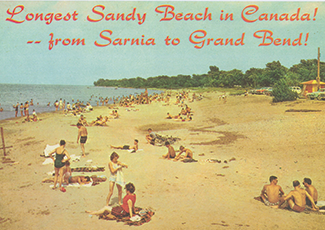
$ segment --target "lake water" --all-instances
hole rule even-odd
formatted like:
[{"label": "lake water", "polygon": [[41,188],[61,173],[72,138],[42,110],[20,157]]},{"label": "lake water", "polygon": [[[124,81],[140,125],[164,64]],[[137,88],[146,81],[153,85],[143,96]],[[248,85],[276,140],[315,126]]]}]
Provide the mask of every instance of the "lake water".
[{"label": "lake water", "polygon": [[[90,102],[91,106],[96,106],[99,99],[101,97],[105,98],[116,97],[140,94],[144,92],[144,89],[117,88],[111,87],[103,87],[72,85],[38,85],[16,84],[0,84],[0,108],[3,107],[3,112],[0,112],[0,120],[15,117],[15,110],[12,106],[17,104],[17,102],[25,104],[26,100],[30,102],[32,98],[35,106],[30,106],[30,115],[35,108],[36,113],[55,111],[54,102],[61,98],[72,105],[72,99],[75,103],[78,100],[85,103]],[[159,93],[162,91],[154,90],[148,90],[148,94]],[[50,102],[50,106],[46,105]],[[20,116],[20,111],[17,115]]]}]

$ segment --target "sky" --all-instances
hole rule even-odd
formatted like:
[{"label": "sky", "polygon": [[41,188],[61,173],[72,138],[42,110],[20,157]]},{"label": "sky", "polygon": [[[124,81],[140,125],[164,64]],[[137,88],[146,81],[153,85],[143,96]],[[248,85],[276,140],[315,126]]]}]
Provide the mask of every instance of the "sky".
[{"label": "sky", "polygon": [[[145,78],[165,75],[169,76],[203,74],[209,72],[209,66],[217,66],[221,70],[229,70],[238,69],[244,72],[251,68],[264,68],[267,63],[277,61],[288,68],[304,59],[317,59],[317,49],[325,50],[325,33],[324,29],[325,17],[325,2],[312,2],[308,1],[288,2],[284,1],[276,2],[253,2],[169,1],[165,2],[153,1],[103,1],[57,1],[0,1],[0,83],[90,85],[99,79]],[[114,40],[119,39],[123,42],[128,39],[140,39],[139,45],[131,45],[129,40],[124,45],[114,45]],[[129,15],[130,20],[116,20],[117,13]],[[72,45],[71,40],[80,38],[84,43]],[[271,14],[278,14],[278,20],[270,20]],[[43,19],[35,19],[36,14],[43,14]],[[233,44],[225,44],[226,39],[232,40]],[[166,44],[167,35],[171,40]],[[226,13],[230,17],[225,21]],[[54,41],[50,48],[50,40]],[[320,59],[325,62],[324,55]],[[204,14],[208,15],[204,21]],[[143,39],[144,45],[140,44]]]}]

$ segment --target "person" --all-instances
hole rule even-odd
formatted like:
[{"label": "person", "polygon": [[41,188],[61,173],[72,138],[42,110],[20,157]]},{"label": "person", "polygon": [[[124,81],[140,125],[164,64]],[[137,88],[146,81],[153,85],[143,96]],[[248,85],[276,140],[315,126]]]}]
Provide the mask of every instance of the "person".
[{"label": "person", "polygon": [[21,117],[25,116],[24,115],[24,106],[22,102],[20,105],[20,109]]},{"label": "person", "polygon": [[[304,178],[303,183],[303,184],[305,187],[305,189],[313,199],[315,204],[317,204],[318,197],[318,193],[316,189],[312,184],[312,182],[310,178]],[[306,202],[306,204],[309,206],[311,206],[311,202],[307,197]]]},{"label": "person", "polygon": [[171,159],[175,158],[176,155],[175,152],[174,148],[172,147],[168,141],[166,141],[165,143],[165,147],[166,146],[168,150],[167,154],[161,156],[165,159]]},{"label": "person", "polygon": [[185,155],[185,158],[192,159],[193,159],[193,153],[190,149],[183,147],[185,146],[180,146],[179,151],[180,151],[179,153],[175,158],[175,160],[179,160],[181,156],[181,155],[184,151]]},{"label": "person", "polygon": [[[56,185],[58,180],[59,179],[59,187],[60,191],[64,191],[62,188],[62,184],[63,172],[65,164],[65,162],[70,160],[71,159],[68,153],[65,149],[66,142],[64,141],[66,140],[61,140],[60,142],[60,146],[56,148],[49,153],[50,158],[54,161],[55,175],[54,181],[54,185],[53,189],[56,189]],[[54,153],[56,153],[55,158],[51,155]],[[65,155],[68,158],[64,159]]]},{"label": "person", "polygon": [[131,219],[136,210],[134,209],[136,200],[136,194],[134,194],[135,190],[135,185],[134,187],[133,183],[129,183],[125,185],[126,193],[126,194],[123,199],[123,204],[120,204],[120,206],[113,207],[109,206],[108,205],[97,211],[86,211],[86,213],[88,213],[92,215],[99,215],[103,214],[107,212],[114,215],[118,217],[125,217],[129,216]]},{"label": "person", "polygon": [[149,143],[153,145],[154,145],[156,137],[156,135],[152,130],[150,127],[148,130],[148,134],[146,136],[147,144],[149,144]]},{"label": "person", "polygon": [[81,123],[77,123],[78,132],[77,143],[78,145],[79,139],[80,137],[80,144],[82,152],[82,157],[83,157],[87,156],[85,154],[85,149],[84,144],[86,143],[88,134],[87,130]]},{"label": "person", "polygon": [[58,111],[59,105],[59,103],[57,99],[54,104],[55,108],[55,111]]},{"label": "person", "polygon": [[25,109],[25,116],[27,116],[28,121],[29,119],[29,106],[28,102],[29,101],[25,102],[24,111]]},{"label": "person", "polygon": [[81,185],[86,184],[92,183],[91,182],[90,177],[88,176],[70,176],[68,180],[69,185],[70,184],[77,183]]},{"label": "person", "polygon": [[71,162],[67,161],[65,162],[65,166],[63,170],[63,179],[64,183],[69,184],[69,178],[72,177],[72,171],[70,167],[70,163]]},{"label": "person", "polygon": [[85,118],[83,114],[81,114],[79,119],[78,122],[79,123],[80,123],[84,126],[89,126],[89,125]]},{"label": "person", "polygon": [[[128,168],[128,166],[118,161],[119,157],[119,155],[115,152],[113,152],[110,157],[110,161],[111,160],[108,164],[109,169],[111,174],[109,178],[109,192],[106,201],[106,205],[108,206],[112,195],[115,184],[116,184],[118,191],[118,202],[121,206],[122,192],[122,186],[124,186],[124,180],[123,175],[121,172],[123,171],[121,171],[123,167]],[[117,175],[119,172],[119,178],[118,175]]]},{"label": "person", "polygon": [[309,199],[312,205],[312,210],[318,210],[318,206],[317,208],[316,206],[313,199],[305,189],[300,188],[300,182],[296,180],[292,182],[294,183],[293,184],[294,190],[290,191],[288,195],[284,197],[284,201],[287,201],[289,205],[290,208],[294,211],[299,212],[303,212],[305,209],[306,201],[306,197]]},{"label": "person", "polygon": [[275,176],[270,176],[269,180],[270,182],[270,184],[268,185],[264,185],[263,190],[262,188],[261,194],[260,196],[266,206],[270,206],[276,208],[278,208],[284,201],[282,196],[286,194],[284,192],[281,187],[282,186],[277,185],[278,181],[277,177]]},{"label": "person", "polygon": [[13,107],[15,110],[15,117],[17,117],[19,108],[19,103],[18,101],[16,105],[13,105]]},{"label": "person", "polygon": [[138,149],[138,141],[136,138],[134,141],[134,146],[125,145],[121,146],[111,146],[113,145],[109,146],[114,149],[120,149],[131,150],[133,149],[132,153],[137,151]]},{"label": "person", "polygon": [[173,117],[168,111],[166,119],[172,119]]}]

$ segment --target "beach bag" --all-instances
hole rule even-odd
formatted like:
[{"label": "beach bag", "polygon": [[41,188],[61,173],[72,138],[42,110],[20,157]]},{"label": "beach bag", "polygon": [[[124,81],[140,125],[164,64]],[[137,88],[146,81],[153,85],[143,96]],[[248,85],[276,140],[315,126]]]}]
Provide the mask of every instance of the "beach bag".
[{"label": "beach bag", "polygon": [[113,215],[120,218],[123,217],[127,216],[129,214],[121,207],[123,206],[115,206],[117,207],[113,207],[111,213]]}]

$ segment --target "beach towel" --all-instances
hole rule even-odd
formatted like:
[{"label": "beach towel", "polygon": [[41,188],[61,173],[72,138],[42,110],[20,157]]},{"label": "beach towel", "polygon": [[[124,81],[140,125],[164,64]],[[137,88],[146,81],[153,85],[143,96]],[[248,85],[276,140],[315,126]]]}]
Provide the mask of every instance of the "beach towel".
[{"label": "beach towel", "polygon": [[105,171],[105,167],[94,166],[90,166],[88,167],[83,167],[71,168],[71,171],[74,172],[101,172]]},{"label": "beach towel", "polygon": [[124,174],[123,173],[122,169],[121,169],[117,171],[116,176],[116,183],[122,186],[122,187],[125,186]]},{"label": "beach towel", "polygon": [[[68,188],[69,187],[92,187],[93,182],[91,179],[91,182],[87,184],[80,185],[79,183],[66,184],[62,184],[62,187]],[[52,184],[49,186],[52,188],[55,186]],[[57,183],[57,188],[59,185],[59,183]]]},{"label": "beach towel", "polygon": [[[130,149],[126,151],[129,151],[127,152],[134,153],[134,150],[132,149]],[[142,151],[143,151],[143,149],[139,149],[135,152]]]},{"label": "beach towel", "polygon": [[44,149],[43,153],[45,157],[49,157],[49,153],[60,146],[59,144],[53,145],[49,145],[47,144],[45,149]]},{"label": "beach towel", "polygon": [[135,226],[140,226],[150,221],[152,217],[155,213],[150,209],[144,209],[137,207],[135,207],[135,213],[136,215],[130,219],[129,217],[125,217],[121,218],[117,217],[114,216],[109,213],[105,213],[99,216],[99,219],[110,220],[115,220],[118,222],[123,222],[126,224],[124,225]]}]

